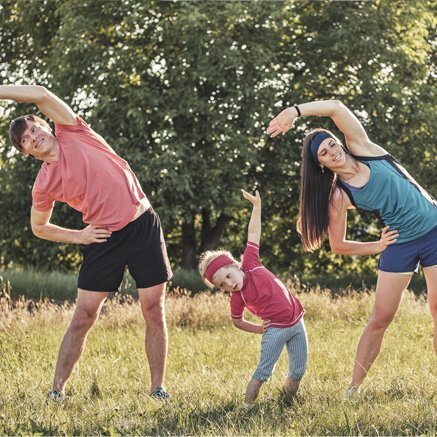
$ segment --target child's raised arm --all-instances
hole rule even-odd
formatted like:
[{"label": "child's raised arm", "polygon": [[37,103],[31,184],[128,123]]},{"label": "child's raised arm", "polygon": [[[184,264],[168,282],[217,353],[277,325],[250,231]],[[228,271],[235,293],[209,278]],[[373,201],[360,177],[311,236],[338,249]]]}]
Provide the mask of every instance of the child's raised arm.
[{"label": "child's raised arm", "polygon": [[260,241],[261,229],[261,199],[258,191],[256,191],[254,196],[242,189],[242,193],[244,198],[248,200],[253,204],[253,208],[248,228],[248,240],[254,243],[259,245]]}]

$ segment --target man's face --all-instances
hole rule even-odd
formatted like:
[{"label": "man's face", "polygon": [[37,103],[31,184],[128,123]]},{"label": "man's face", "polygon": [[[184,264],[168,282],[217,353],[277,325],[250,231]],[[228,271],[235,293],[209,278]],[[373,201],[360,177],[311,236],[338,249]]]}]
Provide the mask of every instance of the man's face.
[{"label": "man's face", "polygon": [[37,122],[29,120],[26,123],[26,128],[23,133],[20,140],[20,144],[23,150],[23,153],[27,155],[31,155],[38,159],[44,160],[45,157],[48,157],[53,150],[57,142],[56,138],[48,127],[42,126]]}]

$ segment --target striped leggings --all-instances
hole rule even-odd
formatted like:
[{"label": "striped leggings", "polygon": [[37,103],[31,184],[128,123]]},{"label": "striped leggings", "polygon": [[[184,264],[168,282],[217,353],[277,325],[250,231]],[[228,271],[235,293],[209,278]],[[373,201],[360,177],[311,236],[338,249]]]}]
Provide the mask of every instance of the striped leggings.
[{"label": "striped leggings", "polygon": [[279,328],[271,327],[263,334],[261,344],[261,356],[257,367],[252,378],[261,381],[267,381],[270,377],[285,345],[287,349],[289,363],[288,378],[295,380],[300,380],[306,371],[308,356],[307,336],[303,317],[296,325],[286,328]]}]

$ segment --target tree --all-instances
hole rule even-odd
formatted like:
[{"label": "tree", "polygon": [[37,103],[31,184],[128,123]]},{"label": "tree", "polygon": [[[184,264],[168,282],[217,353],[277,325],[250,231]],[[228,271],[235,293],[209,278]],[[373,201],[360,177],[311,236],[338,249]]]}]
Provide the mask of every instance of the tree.
[{"label": "tree", "polygon": [[[305,129],[319,125],[333,129],[329,120],[304,119],[282,139],[270,139],[263,133],[270,118],[287,105],[315,99],[338,98],[354,110],[361,119],[372,138],[400,159],[426,188],[435,193],[433,132],[432,33],[434,25],[431,2],[200,2],[168,2],[133,0],[84,2],[80,0],[26,1],[2,1],[0,13],[0,60],[4,83],[26,82],[44,84],[65,100],[130,163],[163,220],[171,258],[185,268],[193,267],[200,252],[220,245],[242,251],[250,209],[238,190],[260,188],[263,199],[263,258],[274,271],[310,273],[317,265],[317,272],[361,271],[375,265],[371,257],[364,262],[332,255],[326,246],[316,254],[303,254],[295,227],[298,206],[300,147]],[[79,247],[54,245],[31,237],[26,211],[30,208],[30,187],[40,165],[10,154],[6,139],[7,120],[33,108],[2,103],[5,112],[0,120],[3,140],[0,176],[1,187],[0,208],[21,213],[11,216],[2,214],[0,240],[1,261],[52,267],[60,263],[68,270],[80,261]],[[355,215],[350,236],[365,240],[369,231],[379,233],[371,219]],[[54,221],[77,228],[81,227],[80,216],[67,207],[56,206]]]}]

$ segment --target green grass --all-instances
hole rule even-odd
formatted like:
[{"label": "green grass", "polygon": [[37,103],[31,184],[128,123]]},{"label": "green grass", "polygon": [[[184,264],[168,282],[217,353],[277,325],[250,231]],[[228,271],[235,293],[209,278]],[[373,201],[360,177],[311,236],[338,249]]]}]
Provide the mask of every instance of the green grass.
[{"label": "green grass", "polygon": [[[74,300],[77,293],[77,273],[46,272],[23,267],[18,269],[12,269],[0,271],[0,277],[11,282],[12,290],[12,297],[16,299],[21,296],[29,299],[38,300],[46,298],[61,302],[65,300]],[[346,273],[338,276],[325,274],[311,277],[305,277],[305,281],[295,276],[288,279],[292,287],[311,289],[318,287],[329,288],[335,294],[343,294],[350,291],[375,287],[377,275],[354,275]],[[191,270],[175,269],[173,277],[169,284],[169,289],[186,289],[193,295],[207,290],[197,270]],[[414,275],[409,288],[417,294],[422,294],[426,292],[426,286],[422,272],[418,275]],[[127,271],[121,286],[123,292],[137,297],[135,283]]]},{"label": "green grass", "polygon": [[[45,298],[55,300],[59,302],[66,300],[74,300],[77,293],[77,279],[78,273],[46,272],[23,267],[19,269],[11,269],[0,271],[0,276],[6,281],[10,282],[12,289],[12,296],[16,299],[21,296],[35,300],[40,300]],[[207,288],[203,282],[197,270],[183,270],[179,269],[174,271],[174,275],[169,285],[169,289],[178,288],[188,289],[193,294],[203,291]],[[122,291],[136,296],[135,283],[127,271],[122,284]]]},{"label": "green grass", "polygon": [[23,269],[6,270],[0,271],[0,275],[5,281],[9,281],[12,287],[12,297],[17,298],[24,295],[27,299],[40,300],[45,298],[52,299],[59,301],[74,299],[77,293],[77,275],[73,273],[51,272],[38,271],[30,268],[21,268]]},{"label": "green grass", "polygon": [[257,363],[261,336],[241,332],[230,325],[227,296],[199,294],[193,298],[182,295],[171,295],[166,302],[169,328],[169,351],[166,384],[173,397],[169,403],[157,403],[148,396],[149,378],[143,343],[144,327],[137,302],[121,304],[115,298],[108,302],[95,328],[91,331],[85,352],[67,387],[67,400],[61,404],[46,401],[60,342],[72,315],[73,307],[67,304],[60,306],[41,302],[31,306],[21,299],[13,310],[7,298],[0,298],[0,434],[89,435],[139,434],[144,435],[436,435],[437,372],[436,359],[432,347],[432,321],[424,301],[415,299],[410,293],[405,297],[398,315],[386,335],[382,352],[365,382],[363,394],[351,401],[343,401],[343,392],[348,383],[356,345],[371,308],[373,296],[365,293],[334,298],[327,292],[310,292],[299,294],[307,310],[306,318],[310,350],[309,367],[296,400],[289,406],[280,399],[279,391],[287,368],[286,353],[282,356],[271,381],[264,385],[257,403],[250,409],[243,404],[245,387]]}]

